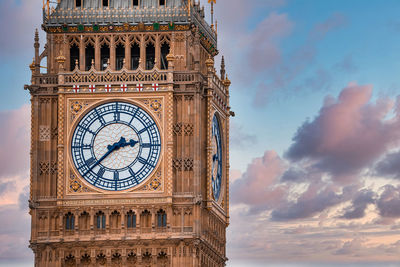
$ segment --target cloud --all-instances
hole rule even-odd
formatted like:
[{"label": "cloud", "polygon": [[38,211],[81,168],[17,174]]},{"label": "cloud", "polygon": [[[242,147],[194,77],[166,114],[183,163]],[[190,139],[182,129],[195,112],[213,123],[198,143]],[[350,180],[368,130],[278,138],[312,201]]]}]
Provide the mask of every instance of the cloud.
[{"label": "cloud", "polygon": [[35,27],[40,29],[40,18],[42,14],[41,9],[41,1],[23,0],[18,1],[14,0],[4,0],[0,2],[0,34],[5,37],[0,39],[0,47],[2,48],[0,52],[1,57],[6,58],[10,56],[14,57],[20,55],[21,51],[25,51],[28,53],[33,50],[33,45],[34,31]]},{"label": "cloud", "polygon": [[335,206],[347,200],[351,197],[354,188],[350,187],[343,189],[343,193],[337,193],[334,186],[325,186],[325,188],[321,188],[321,185],[317,184],[311,184],[306,192],[301,195],[296,201],[290,202],[280,206],[273,210],[271,216],[271,220],[276,221],[285,221],[301,219],[308,218],[313,216],[323,211],[328,208]]},{"label": "cloud", "polygon": [[268,209],[268,207],[276,206],[283,198],[285,194],[285,189],[283,186],[275,187],[276,184],[284,170],[283,162],[275,151],[266,151],[263,157],[254,159],[248,166],[246,171],[240,179],[236,179],[231,186],[231,198],[233,203],[241,203],[252,206],[253,211],[261,209],[262,210]]},{"label": "cloud", "polygon": [[233,148],[244,149],[257,143],[257,138],[255,135],[251,134],[247,131],[240,125],[233,121],[232,121],[230,125],[230,137],[229,135],[230,140],[230,144],[231,148]]},{"label": "cloud", "polygon": [[369,203],[370,204],[376,203],[375,202],[375,197],[376,193],[372,191],[364,189],[357,193],[357,194],[353,200],[352,203],[351,207],[350,207],[346,209],[344,214],[343,214],[342,218],[347,219],[359,219],[364,217],[366,213],[366,209]]},{"label": "cloud", "polygon": [[400,151],[396,151],[398,152],[390,153],[386,154],[384,158],[379,162],[377,164],[375,170],[376,175],[380,176],[384,176],[393,178],[400,179]]},{"label": "cloud", "polygon": [[384,191],[383,192],[377,201],[377,207],[381,216],[383,217],[392,218],[400,218],[400,186],[396,187],[388,184],[384,187]]},{"label": "cloud", "polygon": [[17,110],[0,111],[0,128],[2,129],[0,139],[0,179],[2,179],[17,175],[25,174],[29,167],[29,155],[30,133],[30,105],[25,105]]},{"label": "cloud", "polygon": [[273,12],[261,22],[259,23],[254,31],[249,38],[248,46],[253,49],[248,49],[249,63],[252,70],[258,72],[263,72],[273,67],[281,61],[280,50],[278,45],[280,41],[291,33],[293,27],[293,23],[288,18],[287,14],[279,14]]},{"label": "cloud", "polygon": [[[317,44],[326,37],[327,34],[346,25],[348,19],[342,14],[338,13],[334,13],[324,21],[316,25],[310,30],[306,40],[303,44],[296,47],[290,52],[285,53],[285,55],[276,54],[275,59],[273,56],[271,63],[273,63],[270,68],[264,68],[263,71],[264,76],[263,81],[259,83],[259,86],[254,86],[256,93],[253,99],[254,107],[263,108],[269,103],[268,98],[272,93],[276,91],[293,94],[293,87],[298,92],[314,91],[329,88],[331,81],[331,75],[325,70],[321,68],[311,71],[315,73],[310,77],[300,79],[301,82],[297,82],[300,75],[304,75],[305,69],[312,69],[313,64],[317,54]],[[266,50],[273,55],[272,50]],[[284,35],[277,39],[279,42]],[[291,22],[292,26],[295,24]]]},{"label": "cloud", "polygon": [[341,248],[334,253],[334,254],[339,255],[350,255],[356,253],[361,250],[363,249],[363,240],[359,238],[356,238],[351,241],[345,242]]},{"label": "cloud", "polygon": [[334,68],[338,70],[343,72],[348,73],[356,72],[358,69],[354,62],[353,56],[349,55],[345,57],[341,61],[336,64],[335,64]]},{"label": "cloud", "polygon": [[28,259],[32,258],[32,253],[28,247],[29,243],[30,229],[30,216],[26,210],[22,211],[18,209],[18,206],[14,205],[9,205],[7,206],[0,206],[0,217],[2,220],[0,231],[0,260],[5,259]]},{"label": "cloud", "polygon": [[358,173],[362,169],[370,165],[386,151],[390,145],[396,144],[399,140],[400,134],[400,118],[398,113],[391,121],[386,119],[390,112],[394,111],[394,101],[387,99],[378,99],[375,103],[371,103],[372,86],[362,86],[351,84],[342,90],[338,99],[327,97],[323,106],[320,110],[318,116],[311,121],[306,121],[298,130],[293,139],[293,143],[284,156],[293,162],[307,161],[323,172],[333,175],[333,179],[342,179]]},{"label": "cloud", "polygon": [[15,181],[9,181],[1,183],[0,184],[0,196],[4,193],[8,191],[15,190],[16,186]]}]

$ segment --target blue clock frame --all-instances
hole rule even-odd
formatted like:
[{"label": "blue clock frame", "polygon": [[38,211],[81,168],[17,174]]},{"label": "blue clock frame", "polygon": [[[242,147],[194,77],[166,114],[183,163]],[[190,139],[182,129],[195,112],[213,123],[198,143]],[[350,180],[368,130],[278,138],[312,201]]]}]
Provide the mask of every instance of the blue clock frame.
[{"label": "blue clock frame", "polygon": [[220,197],[222,184],[222,159],[223,161],[222,152],[222,144],[221,131],[220,122],[218,117],[215,113],[213,118],[212,125],[212,137],[215,141],[216,149],[213,154],[212,157],[212,166],[211,179],[213,196],[216,201],[218,201]]},{"label": "blue clock frame", "polygon": [[[114,101],[105,103],[93,108],[82,117],[75,128],[72,138],[71,145],[71,151],[73,162],[78,172],[87,182],[96,187],[104,190],[113,191],[121,191],[130,189],[142,183],[153,171],[156,167],[160,158],[161,150],[161,138],[159,128],[154,120],[143,108],[131,103],[120,101]],[[118,137],[118,141],[107,144],[107,147],[103,148],[106,152],[101,156],[96,157],[94,148],[95,144],[95,140],[101,130],[114,125],[122,125],[133,133],[137,138],[128,139],[123,136]],[[117,151],[126,148],[135,150],[134,160],[122,168],[113,168],[103,163],[105,159]]]}]

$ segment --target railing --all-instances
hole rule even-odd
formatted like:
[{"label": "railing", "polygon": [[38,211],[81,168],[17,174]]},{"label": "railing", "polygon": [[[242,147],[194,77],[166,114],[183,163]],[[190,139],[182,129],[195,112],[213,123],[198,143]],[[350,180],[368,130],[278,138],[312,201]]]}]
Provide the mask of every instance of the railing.
[{"label": "railing", "polygon": [[183,227],[183,232],[193,232],[193,227]]},{"label": "railing", "polygon": [[[38,231],[38,239],[42,240],[51,237],[71,237],[76,235],[76,234],[82,237],[91,235],[91,230],[87,229],[82,230],[65,230],[60,233],[58,230],[44,231]],[[152,227],[146,227],[144,228],[127,228],[126,230],[118,229],[110,229],[109,233],[114,235],[118,235],[122,234],[124,236],[128,236],[132,234],[139,234],[137,233],[145,234],[149,234],[153,232],[153,229]],[[167,234],[170,233],[183,233],[187,234],[189,233],[193,233],[193,227],[189,226],[183,227],[155,227],[154,232]],[[95,229],[93,234],[97,237],[101,237],[106,235],[106,229]],[[206,235],[212,238],[212,234],[209,233]]]},{"label": "railing", "polygon": [[50,236],[59,236],[59,231],[57,230],[54,230],[50,231]]},{"label": "railing", "polygon": [[121,229],[110,229],[110,233],[113,234],[120,234],[121,233]]},{"label": "railing", "polygon": [[141,231],[141,233],[147,234],[152,232],[152,228],[150,227],[144,227],[140,229]]},{"label": "railing", "polygon": [[167,81],[167,71],[156,70],[136,71],[123,70],[114,72],[115,71],[108,71],[96,72],[98,71],[90,71],[83,72],[79,71],[76,71],[68,73],[61,73],[64,77],[64,84],[80,84],[84,83],[89,84],[108,83],[135,82],[163,82]]},{"label": "railing", "polygon": [[41,74],[37,75],[33,75],[32,78],[32,83],[36,85],[53,85],[53,86],[58,84],[58,76],[55,74]]},{"label": "railing", "polygon": [[65,230],[64,235],[67,236],[73,236],[75,234],[75,230]]},{"label": "railing", "polygon": [[87,229],[83,230],[79,230],[79,234],[82,235],[90,235],[90,230],[85,230]]},{"label": "railing", "polygon": [[38,236],[39,238],[43,237],[47,237],[48,235],[48,231],[40,231],[38,232]]},{"label": "railing", "polygon": [[94,232],[96,236],[106,235],[104,234],[106,234],[106,230],[104,229],[96,229]]},{"label": "railing", "polygon": [[182,72],[174,72],[174,74],[173,78],[174,82],[194,82],[196,78],[196,74],[192,73]]}]

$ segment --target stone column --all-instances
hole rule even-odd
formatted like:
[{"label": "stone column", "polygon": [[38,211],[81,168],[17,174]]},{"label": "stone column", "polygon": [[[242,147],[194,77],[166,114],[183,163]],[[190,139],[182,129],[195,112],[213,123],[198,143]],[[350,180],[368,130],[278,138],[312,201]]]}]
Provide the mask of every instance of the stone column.
[{"label": "stone column", "polygon": [[129,71],[131,68],[131,44],[129,38],[129,36],[127,35],[124,37],[126,38],[125,43],[125,61],[126,67]]},{"label": "stone column", "polygon": [[160,69],[161,63],[161,53],[160,40],[160,36],[161,35],[157,34],[155,40],[155,66],[159,69]]},{"label": "stone column", "polygon": [[112,70],[115,70],[116,66],[116,55],[115,36],[113,35],[111,35],[110,48],[110,66]]},{"label": "stone column", "polygon": [[142,33],[140,41],[140,62],[139,66],[143,69],[145,69],[146,59],[146,50],[145,37]]},{"label": "stone column", "polygon": [[79,48],[80,52],[79,59],[80,67],[78,68],[82,71],[86,70],[85,69],[85,47],[83,35],[81,35],[80,38],[80,43]]},{"label": "stone column", "polygon": [[101,49],[99,41],[99,37],[97,34],[95,37],[95,69],[98,71],[100,71],[101,67]]}]

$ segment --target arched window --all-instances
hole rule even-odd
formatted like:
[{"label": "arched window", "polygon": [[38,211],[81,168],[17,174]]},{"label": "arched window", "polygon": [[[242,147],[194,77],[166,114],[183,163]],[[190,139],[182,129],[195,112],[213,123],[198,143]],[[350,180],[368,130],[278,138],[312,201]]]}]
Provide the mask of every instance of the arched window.
[{"label": "arched window", "polygon": [[148,210],[144,210],[141,214],[141,227],[145,227],[146,228],[151,227],[151,214]]},{"label": "arched window", "polygon": [[125,57],[125,49],[124,45],[120,44],[119,43],[116,47],[116,70],[121,70],[123,66],[123,62]]},{"label": "arched window", "polygon": [[70,70],[72,71],[74,70],[76,65],[76,61],[79,60],[80,54],[78,45],[74,44],[70,47]]},{"label": "arched window", "polygon": [[127,228],[136,228],[136,216],[135,212],[131,211],[130,210],[127,214]]},{"label": "arched window", "polygon": [[137,255],[133,252],[130,252],[127,256],[127,261],[131,264],[132,264],[136,263],[137,259]]},{"label": "arched window", "polygon": [[166,0],[159,0],[159,5],[161,6],[165,6],[166,4]]},{"label": "arched window", "polygon": [[136,70],[139,66],[140,56],[140,48],[139,44],[135,43],[134,43],[131,48],[131,68],[132,70]]},{"label": "arched window", "polygon": [[83,256],[82,254],[81,261],[81,263],[85,266],[89,265],[91,262],[90,254],[89,256],[86,252]]},{"label": "arched window", "polygon": [[96,220],[97,224],[96,222],[97,229],[105,229],[106,225],[106,218],[105,214],[101,211],[99,211],[96,215]]},{"label": "arched window", "polygon": [[110,57],[110,49],[108,45],[107,44],[103,44],[101,48],[101,70],[105,70],[107,67],[108,61]]},{"label": "arched window", "polygon": [[139,0],[133,0],[133,7],[138,7],[139,5]]},{"label": "arched window", "polygon": [[155,62],[155,49],[154,44],[150,42],[150,43],[147,44],[146,51],[146,69],[148,70],[152,70],[154,68]]},{"label": "arched window", "polygon": [[68,212],[65,216],[65,229],[68,230],[73,230],[74,228],[75,220],[74,215],[70,212]]},{"label": "arched window", "polygon": [[167,216],[164,210],[159,210],[157,213],[157,226],[160,227],[166,227],[167,223]]},{"label": "arched window", "polygon": [[85,211],[82,213],[81,214],[79,220],[79,229],[82,230],[88,230],[89,228],[90,218],[89,214]]},{"label": "arched window", "polygon": [[76,5],[77,9],[79,6],[79,9],[82,5],[82,0],[76,0],[76,3],[75,1]]},{"label": "arched window", "polygon": [[118,229],[121,223],[120,220],[120,213],[117,211],[113,211],[111,214],[111,216],[110,225],[112,229]]},{"label": "arched window", "polygon": [[102,0],[103,6],[104,7],[108,7],[109,5],[109,0]]},{"label": "arched window", "polygon": [[92,44],[88,44],[88,45],[85,49],[85,69],[86,71],[90,70],[92,64],[92,60],[94,60],[95,56],[95,49],[93,45]]},{"label": "arched window", "polygon": [[161,69],[166,70],[164,69],[168,69],[168,65],[167,56],[169,54],[170,50],[170,45],[167,43],[163,43],[161,47]]}]

